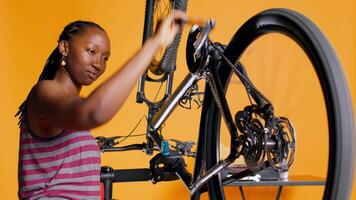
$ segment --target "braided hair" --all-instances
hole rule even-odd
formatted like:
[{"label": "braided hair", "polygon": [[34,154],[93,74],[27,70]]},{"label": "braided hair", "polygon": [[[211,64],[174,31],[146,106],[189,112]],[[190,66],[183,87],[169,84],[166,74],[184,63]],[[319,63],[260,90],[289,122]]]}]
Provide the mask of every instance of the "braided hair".
[{"label": "braided hair", "polygon": [[[88,28],[93,27],[98,28],[105,32],[105,30],[99,25],[93,22],[87,21],[76,21],[67,25],[59,36],[58,43],[62,41],[69,41],[72,37],[81,35],[85,32],[87,27]],[[43,80],[51,80],[55,77],[56,73],[59,68],[60,62],[62,58],[62,54],[59,52],[58,45],[49,56],[39,77],[37,83]],[[19,116],[19,123],[20,125],[24,115],[26,108],[28,96],[24,101],[19,107],[19,109],[15,116],[15,117]]]}]

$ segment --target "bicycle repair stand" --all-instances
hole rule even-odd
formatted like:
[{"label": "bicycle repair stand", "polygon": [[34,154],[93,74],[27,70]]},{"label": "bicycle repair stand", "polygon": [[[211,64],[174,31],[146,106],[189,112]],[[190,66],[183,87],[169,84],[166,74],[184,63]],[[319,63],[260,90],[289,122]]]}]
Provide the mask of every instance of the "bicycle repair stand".
[{"label": "bicycle repair stand", "polygon": [[149,169],[143,169],[145,168],[139,169],[133,169],[115,170],[112,168],[108,166],[104,166],[102,167],[101,168],[101,172],[100,177],[101,181],[104,185],[104,195],[105,193],[104,199],[107,200],[111,200],[112,196],[112,187],[114,182],[128,182],[143,181],[147,181],[151,180],[151,174]]},{"label": "bicycle repair stand", "polygon": [[[130,182],[147,181],[151,181],[155,184],[161,181],[170,181],[177,180],[180,178],[175,174],[179,174],[182,180],[186,183],[190,183],[192,178],[190,173],[186,169],[184,160],[179,153],[169,151],[169,147],[165,149],[163,144],[163,151],[154,156],[151,160],[149,169],[143,168],[136,169],[132,169],[114,170],[113,168],[106,166],[102,167],[101,170],[100,178],[104,185],[104,200],[111,200],[112,196],[112,187],[113,183],[120,182]],[[165,144],[168,146],[168,143],[162,143]]]}]

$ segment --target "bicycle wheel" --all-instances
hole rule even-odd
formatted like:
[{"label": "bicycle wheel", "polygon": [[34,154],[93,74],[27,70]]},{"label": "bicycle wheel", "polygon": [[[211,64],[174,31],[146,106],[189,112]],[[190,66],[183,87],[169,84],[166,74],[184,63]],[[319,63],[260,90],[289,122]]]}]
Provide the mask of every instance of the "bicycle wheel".
[{"label": "bicycle wheel", "polygon": [[[237,31],[227,47],[224,54],[233,64],[240,62],[244,65],[250,79],[261,92],[269,98],[274,106],[275,114],[289,118],[298,135],[297,142],[297,156],[290,170],[290,174],[308,171],[317,175],[326,177],[326,185],[320,192],[324,199],[349,199],[351,190],[354,160],[354,122],[352,104],[347,84],[340,63],[328,41],[318,28],[308,19],[302,15],[287,9],[271,9],[262,12],[251,18]],[[209,169],[226,156],[224,152],[230,148],[230,140],[224,124],[220,122],[220,115],[210,88],[206,87],[201,120],[201,130],[207,134],[206,153],[206,168]],[[245,89],[227,64],[222,63],[218,70],[219,78],[226,92],[226,96],[232,115],[252,103],[249,99],[237,94],[246,94]],[[223,183],[225,178],[220,173],[208,183],[210,199],[225,199],[230,190]]]},{"label": "bicycle wheel", "polygon": [[[175,67],[176,57],[177,51],[181,37],[181,32],[176,35],[176,36],[172,44],[165,49],[161,49],[154,57],[151,63],[149,68],[152,73],[156,75],[160,75],[163,74],[169,70],[174,70],[171,68]],[[168,15],[174,10],[181,10],[185,12],[187,8],[187,0],[153,0],[153,11],[151,15],[147,16],[147,11],[145,16],[151,18],[151,24],[147,24],[146,26],[150,26],[150,37],[154,32],[159,22],[159,20]]]}]

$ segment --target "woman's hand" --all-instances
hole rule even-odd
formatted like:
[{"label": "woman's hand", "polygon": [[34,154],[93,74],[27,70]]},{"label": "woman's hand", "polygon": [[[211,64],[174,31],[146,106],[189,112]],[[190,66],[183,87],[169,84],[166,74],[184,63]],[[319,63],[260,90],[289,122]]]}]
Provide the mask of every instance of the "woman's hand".
[{"label": "woman's hand", "polygon": [[185,13],[181,11],[175,11],[169,15],[164,19],[163,19],[159,25],[157,30],[153,37],[157,41],[161,48],[165,48],[170,45],[173,41],[178,31],[182,29],[182,27],[184,24],[183,22],[187,21],[187,17]]}]

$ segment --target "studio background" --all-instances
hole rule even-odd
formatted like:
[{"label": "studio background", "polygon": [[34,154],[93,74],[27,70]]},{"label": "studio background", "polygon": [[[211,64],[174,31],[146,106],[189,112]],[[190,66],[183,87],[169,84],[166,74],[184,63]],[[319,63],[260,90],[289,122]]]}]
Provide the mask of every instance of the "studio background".
[{"label": "studio background", "polygon": [[[9,0],[0,0],[0,65],[1,73],[0,84],[1,98],[0,103],[1,107],[0,118],[1,128],[0,163],[0,199],[17,199],[17,171],[19,132],[17,125],[17,120],[14,116],[18,108],[37,79],[47,58],[55,47],[59,35],[65,25],[79,19],[97,22],[107,31],[111,41],[111,54],[106,73],[100,78],[98,82],[83,90],[82,95],[85,96],[123,64],[141,46],[145,4],[145,0],[137,1],[109,0],[101,1],[85,0],[69,1],[71,0],[54,1],[35,0],[31,1]],[[286,7],[302,13],[316,23],[332,44],[341,62],[349,84],[354,104],[356,103],[356,2],[352,0],[333,1],[329,0],[301,0],[297,1],[279,0],[253,0],[249,1],[233,0],[189,0],[187,15],[214,18],[217,22],[217,26],[212,35],[213,40],[227,44],[239,26],[256,13],[267,8],[278,7]],[[135,183],[123,183],[115,184],[113,198],[124,199],[188,199],[189,194],[180,181],[155,184],[149,182]],[[146,107],[142,104],[135,103],[136,87],[119,113],[108,124],[93,130],[95,136],[125,135],[130,132],[142,116],[147,113]],[[197,132],[200,115],[200,110],[187,111],[179,108],[167,122],[164,132],[173,137],[178,136],[183,140],[193,139]],[[141,152],[104,154],[102,158],[102,163],[117,168],[132,168],[147,167],[150,157]],[[282,199],[320,199],[323,187],[285,187],[282,194]],[[178,55],[177,68],[174,85],[180,82],[184,77],[187,71],[185,61],[185,44],[188,28],[185,28]],[[277,187],[256,187],[244,189],[248,199],[274,199]],[[319,157],[304,166],[297,169],[299,173],[308,174],[309,167],[313,166],[314,170],[318,169]],[[144,123],[137,128],[136,133],[143,133],[146,127]],[[229,194],[239,195],[238,188],[232,188]],[[352,199],[356,199],[356,190],[354,185]],[[318,147],[304,151],[322,151]],[[188,121],[189,125],[182,125],[183,119]],[[135,142],[134,139],[127,142]]]}]

